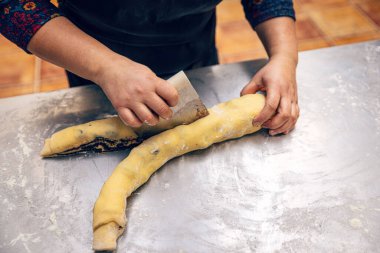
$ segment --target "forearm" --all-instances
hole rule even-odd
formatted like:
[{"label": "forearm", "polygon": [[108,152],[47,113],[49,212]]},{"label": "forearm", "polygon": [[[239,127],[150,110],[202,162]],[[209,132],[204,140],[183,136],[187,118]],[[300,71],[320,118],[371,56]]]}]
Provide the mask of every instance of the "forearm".
[{"label": "forearm", "polygon": [[58,17],[46,23],[31,39],[27,47],[28,50],[39,57],[64,68],[82,77],[97,83],[98,79],[106,64],[106,61],[110,61],[117,56],[115,53],[99,42],[79,29],[70,21],[64,17]]},{"label": "forearm", "polygon": [[279,17],[270,19],[256,26],[255,29],[266,50],[269,57],[285,57],[292,61],[296,64],[298,63],[298,57],[297,42],[295,28],[295,23],[293,19],[289,17]]}]

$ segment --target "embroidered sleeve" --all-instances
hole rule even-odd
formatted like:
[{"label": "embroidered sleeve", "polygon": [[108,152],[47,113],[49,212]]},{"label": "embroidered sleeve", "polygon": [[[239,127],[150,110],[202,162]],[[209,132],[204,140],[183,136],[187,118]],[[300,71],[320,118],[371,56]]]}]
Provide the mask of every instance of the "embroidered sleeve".
[{"label": "embroidered sleeve", "polygon": [[45,23],[54,18],[61,15],[60,10],[47,0],[34,0],[30,1],[26,0],[0,0],[0,33],[8,39],[16,44],[24,50],[29,53],[27,50],[27,45],[33,36]]},{"label": "embroidered sleeve", "polygon": [[250,23],[253,28],[259,24],[269,19],[277,17],[286,16],[295,19],[295,14],[292,0],[241,0],[242,4],[244,8],[246,18]]}]

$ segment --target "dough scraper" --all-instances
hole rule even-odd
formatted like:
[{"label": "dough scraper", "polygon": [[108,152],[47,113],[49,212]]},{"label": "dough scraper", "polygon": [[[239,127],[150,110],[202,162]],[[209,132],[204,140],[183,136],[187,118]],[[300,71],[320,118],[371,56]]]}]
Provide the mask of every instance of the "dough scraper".
[{"label": "dough scraper", "polygon": [[145,124],[138,128],[134,128],[134,131],[141,137],[146,138],[168,129],[174,128],[176,126],[183,124],[189,124],[199,119],[208,115],[207,109],[201,100],[199,96],[184,72],[180,70],[180,72],[176,74],[167,80],[170,84],[174,86],[178,92],[179,96],[179,100],[176,106],[171,108],[173,112],[172,118],[167,120],[160,118],[158,124],[154,126],[150,126]]}]

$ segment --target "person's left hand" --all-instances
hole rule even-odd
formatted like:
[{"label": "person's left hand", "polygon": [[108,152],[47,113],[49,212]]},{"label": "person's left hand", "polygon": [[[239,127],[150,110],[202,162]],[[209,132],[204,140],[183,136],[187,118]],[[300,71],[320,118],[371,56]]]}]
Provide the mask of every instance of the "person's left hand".
[{"label": "person's left hand", "polygon": [[269,134],[274,135],[282,133],[287,134],[294,128],[300,113],[298,102],[296,78],[296,68],[297,62],[289,57],[283,56],[273,56],[265,66],[257,72],[250,82],[241,90],[241,95],[255,93],[258,91],[266,91],[266,102],[262,111],[253,121],[253,125],[260,125],[264,128],[270,128]]}]

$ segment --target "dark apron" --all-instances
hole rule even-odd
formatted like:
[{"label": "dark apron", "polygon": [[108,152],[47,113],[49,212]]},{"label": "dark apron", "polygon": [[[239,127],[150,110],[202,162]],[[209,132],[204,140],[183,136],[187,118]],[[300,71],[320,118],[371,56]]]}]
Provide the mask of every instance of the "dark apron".
[{"label": "dark apron", "polygon": [[[212,0],[208,1],[202,0],[123,0],[96,0],[92,1],[80,0],[68,0],[60,2],[60,6],[67,18],[85,32],[101,42],[114,51],[151,68],[159,77],[168,77],[180,71],[205,66],[213,65],[218,63],[217,51],[215,45],[215,28],[216,22],[215,7],[222,0]],[[76,86],[91,83],[91,82],[68,72],[70,86]]]}]

